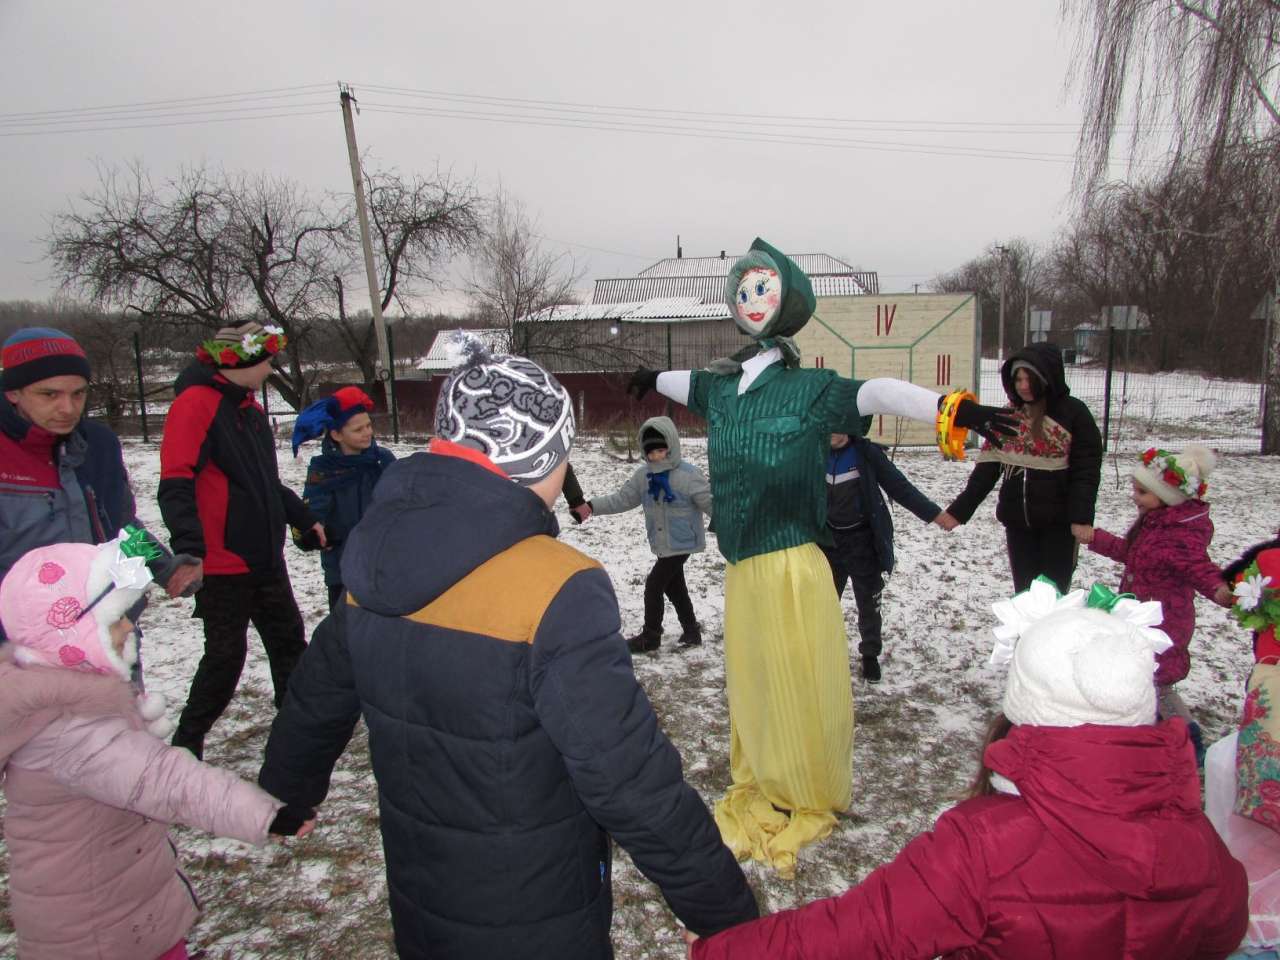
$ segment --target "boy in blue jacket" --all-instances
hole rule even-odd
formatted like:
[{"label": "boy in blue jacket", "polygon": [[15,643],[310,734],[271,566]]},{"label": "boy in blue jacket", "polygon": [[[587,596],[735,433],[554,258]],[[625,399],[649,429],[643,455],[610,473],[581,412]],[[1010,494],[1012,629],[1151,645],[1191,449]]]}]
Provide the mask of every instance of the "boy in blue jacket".
[{"label": "boy in blue jacket", "polygon": [[[373,490],[385,468],[395,461],[395,455],[376,444],[371,416],[374,406],[372,399],[358,387],[343,387],[329,397],[312,404],[301,412],[294,426],[292,444],[295,458],[301,443],[322,436],[322,452],[310,460],[302,498],[325,529],[327,546],[320,556],[331,611],[343,592],[340,564],[346,537],[363,515],[372,498]],[[305,548],[317,546],[303,534],[298,543]]]},{"label": "boy in blue jacket", "polygon": [[842,595],[846,583],[851,581],[857,609],[863,679],[869,683],[881,682],[879,658],[882,648],[880,601],[885,576],[894,566],[892,519],[881,491],[925,522],[932,522],[950,531],[956,525],[939,506],[917,489],[891,462],[882,447],[862,437],[833,432],[826,473],[828,496],[827,524],[834,542],[830,545],[821,545],[831,565],[837,595]]}]

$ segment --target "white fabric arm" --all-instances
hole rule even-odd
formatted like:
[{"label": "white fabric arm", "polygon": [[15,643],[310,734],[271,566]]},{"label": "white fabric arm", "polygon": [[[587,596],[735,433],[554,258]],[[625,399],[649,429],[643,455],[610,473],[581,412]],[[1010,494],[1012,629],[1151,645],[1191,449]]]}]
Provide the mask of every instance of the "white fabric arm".
[{"label": "white fabric arm", "polygon": [[691,372],[687,370],[679,371],[665,371],[658,374],[656,388],[659,393],[673,401],[687,406],[691,385]]},{"label": "white fabric arm", "polygon": [[939,394],[927,389],[902,380],[889,378],[873,378],[862,383],[857,394],[858,411],[862,415],[884,414],[907,417],[914,420],[931,423],[935,421],[938,411]]}]

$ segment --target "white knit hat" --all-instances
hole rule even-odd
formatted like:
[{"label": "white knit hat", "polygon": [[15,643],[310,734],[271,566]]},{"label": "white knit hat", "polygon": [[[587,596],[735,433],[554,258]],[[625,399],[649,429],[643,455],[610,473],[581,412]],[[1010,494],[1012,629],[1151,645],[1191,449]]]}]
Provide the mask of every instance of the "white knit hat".
[{"label": "white knit hat", "polygon": [[1083,591],[1075,591],[1062,598],[1048,581],[1037,581],[1030,591],[993,607],[1003,624],[996,629],[998,643],[991,662],[1010,662],[1003,707],[1004,714],[1012,723],[1063,727],[1091,724],[1132,726],[1156,722],[1155,655],[1173,646],[1165,634],[1154,628],[1162,618],[1159,604],[1117,597],[1100,587],[1087,600]]},{"label": "white knit hat", "polygon": [[1209,448],[1196,444],[1190,444],[1180,453],[1174,454],[1160,448],[1150,448],[1140,456],[1138,465],[1134,467],[1132,475],[1141,486],[1155,495],[1168,506],[1175,506],[1192,498],[1201,499],[1207,491],[1207,479],[1216,465],[1216,456]]}]

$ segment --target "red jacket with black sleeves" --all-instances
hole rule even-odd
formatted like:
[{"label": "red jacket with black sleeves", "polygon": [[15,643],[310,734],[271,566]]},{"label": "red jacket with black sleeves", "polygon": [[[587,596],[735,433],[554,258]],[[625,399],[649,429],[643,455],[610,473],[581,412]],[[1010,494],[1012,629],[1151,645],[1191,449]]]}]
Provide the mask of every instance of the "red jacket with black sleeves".
[{"label": "red jacket with black sleeves", "polygon": [[298,495],[280,483],[274,439],[264,412],[251,391],[231,383],[210,367],[195,363],[182,372],[175,384],[175,399],[167,416],[161,448],[161,476],[157,499],[175,551],[203,558],[205,575],[255,574],[272,577],[284,571],[283,543],[287,524],[306,530],[316,522]]}]

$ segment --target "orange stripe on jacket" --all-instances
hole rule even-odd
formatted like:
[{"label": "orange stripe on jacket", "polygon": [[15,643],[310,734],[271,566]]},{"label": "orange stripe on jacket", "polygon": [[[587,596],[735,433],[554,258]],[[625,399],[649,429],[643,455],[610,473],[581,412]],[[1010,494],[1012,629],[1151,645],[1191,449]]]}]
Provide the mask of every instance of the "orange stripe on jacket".
[{"label": "orange stripe on jacket", "polygon": [[[602,567],[599,562],[548,536],[540,535],[525,539],[486,561],[431,603],[404,618],[418,623],[487,636],[511,642],[531,644],[547,608],[568,580],[577,573]],[[348,603],[359,607],[359,601],[348,592]]]}]

